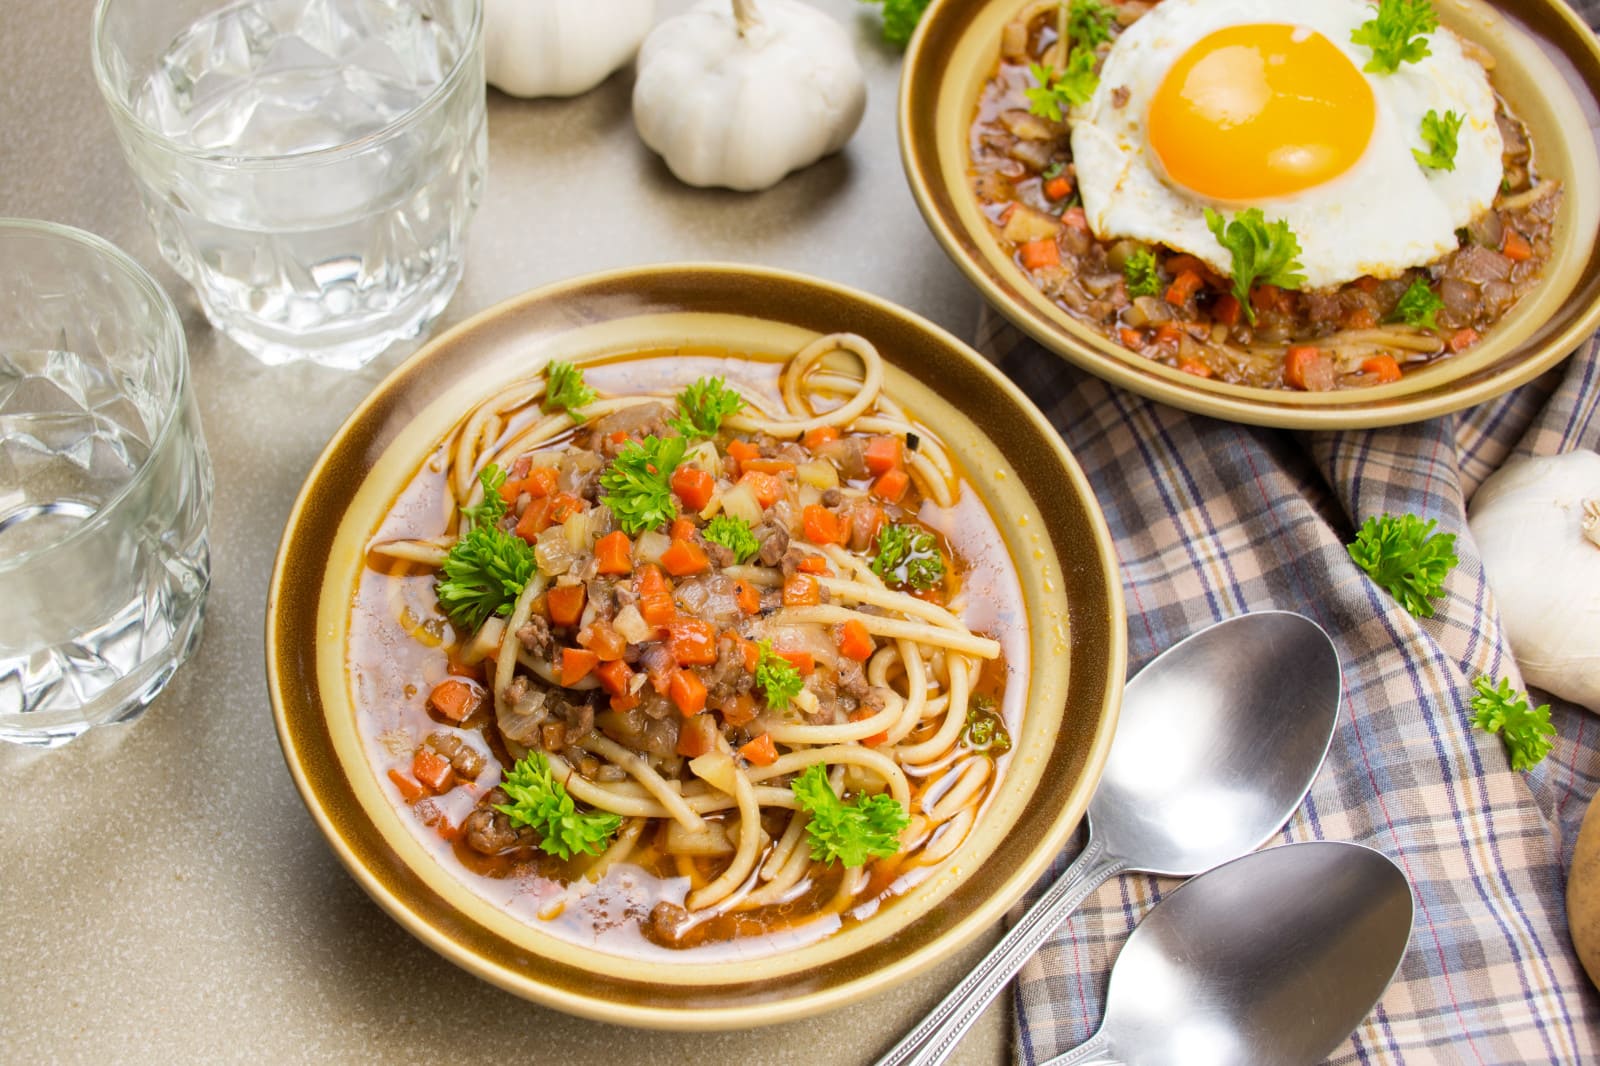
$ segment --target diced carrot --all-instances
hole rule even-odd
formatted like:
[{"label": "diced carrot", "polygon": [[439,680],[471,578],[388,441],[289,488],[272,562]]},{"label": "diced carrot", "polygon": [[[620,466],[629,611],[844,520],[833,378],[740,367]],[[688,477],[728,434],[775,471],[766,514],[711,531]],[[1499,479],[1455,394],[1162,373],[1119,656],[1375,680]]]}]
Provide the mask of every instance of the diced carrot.
[{"label": "diced carrot", "polygon": [[627,431],[617,430],[608,435],[607,440],[611,443],[617,445],[624,444],[629,438]]},{"label": "diced carrot", "polygon": [[1212,314],[1215,320],[1226,326],[1231,327],[1237,324],[1242,314],[1242,306],[1237,298],[1229,292],[1218,297],[1212,308]]},{"label": "diced carrot", "polygon": [[852,519],[849,525],[853,528],[856,524],[856,519],[862,519],[862,527],[866,532],[868,544],[875,544],[879,534],[887,519],[883,510],[869,501],[864,500],[856,504],[852,512]]},{"label": "diced carrot", "polygon": [[1356,279],[1352,284],[1365,293],[1371,294],[1377,291],[1381,284],[1378,279],[1369,275],[1365,275]]},{"label": "diced carrot", "polygon": [[1004,226],[1010,219],[1015,212],[1017,205],[1015,202],[1008,202],[1001,210],[996,219],[999,225]]},{"label": "diced carrot", "polygon": [[1251,301],[1254,308],[1259,311],[1276,311],[1283,312],[1290,309],[1291,298],[1285,290],[1275,285],[1267,284],[1259,284],[1254,287],[1251,296]]},{"label": "diced carrot", "polygon": [[449,760],[433,749],[425,745],[419,745],[415,751],[411,768],[413,776],[422,784],[436,794],[448,792],[455,782],[455,775]]},{"label": "diced carrot", "polygon": [[899,437],[891,436],[875,436],[869,441],[864,454],[865,464],[869,472],[875,476],[884,474],[890,470],[902,468],[904,461],[903,443]]},{"label": "diced carrot", "polygon": [[1168,304],[1176,306],[1182,306],[1203,286],[1203,278],[1195,271],[1185,271],[1176,277],[1174,281],[1165,294],[1165,299]]},{"label": "diced carrot", "polygon": [[669,528],[669,539],[682,539],[689,540],[693,538],[697,528],[693,520],[685,516],[681,516],[674,520]]},{"label": "diced carrot", "polygon": [[463,721],[479,708],[483,698],[482,693],[467,681],[451,677],[439,683],[430,693],[429,704],[439,715],[456,722]]},{"label": "diced carrot", "polygon": [[1124,327],[1119,330],[1120,340],[1125,347],[1136,350],[1143,347],[1143,335],[1140,330]]},{"label": "diced carrot", "polygon": [[848,540],[848,527],[843,527],[835,513],[820,505],[813,504],[805,507],[802,512],[802,528],[805,539],[817,545],[842,544]]},{"label": "diced carrot", "polygon": [[540,467],[532,470],[522,482],[522,490],[537,498],[544,498],[555,494],[558,486],[558,473],[556,469],[551,467]]},{"label": "diced carrot", "polygon": [[1079,205],[1068,209],[1062,213],[1061,218],[1062,222],[1069,227],[1086,233],[1089,229],[1084,209]]},{"label": "diced carrot", "polygon": [[1365,307],[1358,307],[1350,310],[1342,318],[1342,324],[1345,329],[1352,330],[1365,330],[1373,328],[1378,324],[1377,316],[1372,309]]},{"label": "diced carrot", "polygon": [[447,663],[447,672],[450,676],[470,679],[481,683],[483,679],[481,664],[467,664],[451,659]]},{"label": "diced carrot", "polygon": [[530,544],[535,544],[539,533],[550,526],[550,501],[547,499],[530,502],[520,516],[513,533]]},{"label": "diced carrot", "polygon": [[[887,730],[861,739],[861,743],[867,746],[876,746],[887,742],[888,738]],[[850,714],[849,721],[858,722],[866,720],[878,712],[864,707]]]},{"label": "diced carrot", "polygon": [[823,426],[807,431],[802,438],[803,445],[808,451],[813,451],[823,445],[839,439],[840,435],[838,429],[832,426]]},{"label": "diced carrot", "polygon": [[649,596],[641,596],[638,604],[638,608],[645,622],[653,626],[662,626],[677,618],[677,610],[670,594],[662,593]]},{"label": "diced carrot", "polygon": [[1055,201],[1066,200],[1072,193],[1072,181],[1064,174],[1059,174],[1044,181],[1043,186],[1043,191],[1046,197]]},{"label": "diced carrot", "polygon": [[668,632],[667,645],[668,649],[679,666],[699,665],[712,665],[718,660],[716,628],[710,623],[701,619],[684,617],[673,620],[664,627]]},{"label": "diced carrot", "polygon": [[667,694],[673,674],[677,672],[677,668],[672,664],[670,657],[662,661],[653,656],[646,661],[645,668],[649,683],[655,692],[660,695]]},{"label": "diced carrot", "polygon": [[632,568],[631,555],[632,543],[629,537],[619,529],[603,536],[596,541],[595,550],[597,573],[604,575],[625,574],[630,572]]},{"label": "diced carrot", "polygon": [[742,656],[746,672],[754,673],[759,665],[761,650],[757,643],[736,636],[734,639],[738,641],[738,645]]},{"label": "diced carrot", "polygon": [[586,588],[582,583],[572,585],[558,585],[550,588],[547,593],[547,609],[550,621],[555,625],[571,627],[577,625],[582,615],[586,599]]},{"label": "diced carrot", "polygon": [[754,719],[757,709],[753,695],[746,693],[726,699],[718,705],[717,709],[725,723],[736,726],[745,724]]},{"label": "diced carrot", "polygon": [[620,660],[628,642],[606,621],[597,620],[577,633],[577,641],[579,645],[595,653],[601,662],[610,662]]},{"label": "diced carrot", "polygon": [[661,569],[653,564],[646,564],[638,569],[635,579],[635,590],[641,598],[647,598],[659,595],[670,595],[671,587]]},{"label": "diced carrot", "polygon": [[807,651],[796,651],[780,650],[775,653],[790,663],[802,676],[812,674],[815,670],[815,659],[812,653]]},{"label": "diced carrot", "polygon": [[1516,230],[1507,226],[1503,232],[1503,241],[1501,251],[1507,258],[1517,262],[1525,261],[1532,256],[1532,248],[1530,242]]},{"label": "diced carrot", "polygon": [[706,707],[707,691],[702,680],[692,672],[680,669],[672,673],[669,683],[669,693],[671,700],[685,718],[696,715]]},{"label": "diced carrot", "polygon": [[628,694],[631,681],[635,672],[624,662],[619,659],[601,663],[596,669],[596,675],[605,691],[615,696]]},{"label": "diced carrot", "polygon": [[784,606],[814,606],[820,604],[820,586],[814,576],[802,573],[796,573],[785,579],[782,594],[782,602]]},{"label": "diced carrot", "polygon": [[1458,353],[1477,342],[1479,335],[1475,329],[1469,327],[1459,330],[1453,334],[1448,342],[1448,346],[1453,353]]},{"label": "diced carrot", "polygon": [[1178,344],[1183,334],[1181,326],[1174,322],[1169,321],[1161,324],[1158,328],[1154,339],[1158,345],[1174,346]]},{"label": "diced carrot", "polygon": [[797,570],[806,574],[832,576],[832,572],[827,563],[827,559],[820,555],[808,555],[800,560],[796,565]]},{"label": "diced carrot", "polygon": [[428,795],[428,790],[422,785],[398,769],[392,768],[388,772],[388,777],[396,785],[406,803],[415,803]]},{"label": "diced carrot", "polygon": [[840,653],[848,658],[863,662],[870,658],[876,649],[874,641],[863,623],[857,619],[850,619],[841,625],[836,635],[836,642]]},{"label": "diced carrot", "polygon": [[711,500],[715,486],[715,480],[707,471],[691,466],[681,466],[673,473],[670,483],[672,490],[679,498],[687,509],[698,512],[704,509]]},{"label": "diced carrot", "polygon": [[1326,391],[1332,388],[1334,383],[1334,367],[1331,357],[1319,348],[1308,346],[1292,346],[1286,353],[1283,372],[1283,380],[1289,387],[1306,391]]},{"label": "diced carrot", "polygon": [[758,589],[751,583],[741,580],[735,583],[736,602],[743,613],[752,615],[758,613],[760,606],[760,594]]},{"label": "diced carrot", "polygon": [[762,458],[755,458],[748,460],[741,461],[741,470],[777,475],[794,472],[796,468],[794,462],[789,460]]},{"label": "diced carrot", "polygon": [[1179,360],[1178,369],[1182,372],[1195,376],[1208,379],[1214,376],[1212,369],[1202,361],[1194,358],[1183,358]]},{"label": "diced carrot", "polygon": [[598,655],[591,650],[576,648],[563,648],[561,655],[560,683],[567,687],[573,686],[587,676],[598,666],[599,660]]},{"label": "diced carrot", "polygon": [[757,471],[749,471],[742,474],[738,484],[749,484],[762,508],[770,506],[784,496],[784,488],[782,480],[773,474]]},{"label": "diced carrot", "polygon": [[668,549],[662,554],[661,561],[663,567],[674,577],[681,577],[702,572],[709,568],[709,560],[706,552],[697,544],[687,539],[679,538],[672,540]]},{"label": "diced carrot", "polygon": [[588,506],[587,502],[580,498],[566,493],[558,493],[549,497],[549,525],[559,525],[565,523],[568,519],[586,510]]},{"label": "diced carrot", "polygon": [[777,761],[778,755],[775,745],[769,733],[763,733],[738,749],[738,754],[752,764],[760,766],[767,766]]},{"label": "diced carrot", "polygon": [[714,716],[707,714],[694,714],[681,724],[676,747],[677,754],[690,758],[694,758],[714,750],[719,732]]},{"label": "diced carrot", "polygon": [[1018,246],[1018,250],[1021,264],[1024,268],[1031,271],[1050,266],[1058,266],[1060,262],[1059,248],[1054,238],[1042,238],[1024,242]]},{"label": "diced carrot", "polygon": [[1379,384],[1392,383],[1401,379],[1402,373],[1397,361],[1393,356],[1386,354],[1380,354],[1364,360],[1361,365],[1362,372],[1376,377]]},{"label": "diced carrot", "polygon": [[522,482],[508,479],[499,486],[498,494],[501,499],[508,504],[512,504],[524,490]]},{"label": "diced carrot", "polygon": [[636,694],[629,693],[620,695],[612,695],[609,702],[610,708],[615,711],[621,712],[633,709],[639,705],[642,699]]},{"label": "diced carrot", "polygon": [[736,439],[729,442],[726,449],[728,455],[741,463],[760,458],[760,449],[755,445],[746,441]]},{"label": "diced carrot", "polygon": [[883,474],[872,486],[872,493],[890,503],[899,503],[904,497],[909,488],[910,480],[906,472],[902,469],[894,469]]},{"label": "diced carrot", "polygon": [[439,836],[444,840],[452,843],[459,838],[462,832],[461,826],[454,824],[446,818],[441,816],[440,820],[436,827]]}]

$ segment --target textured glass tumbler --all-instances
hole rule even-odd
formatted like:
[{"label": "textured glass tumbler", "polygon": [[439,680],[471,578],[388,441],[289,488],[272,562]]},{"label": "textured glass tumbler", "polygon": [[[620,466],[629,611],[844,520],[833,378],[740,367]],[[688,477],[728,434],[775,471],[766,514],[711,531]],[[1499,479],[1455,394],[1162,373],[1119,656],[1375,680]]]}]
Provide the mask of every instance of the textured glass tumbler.
[{"label": "textured glass tumbler", "polygon": [[461,277],[466,229],[481,196],[487,145],[481,0],[113,0],[97,0],[92,45],[94,71],[163,255],[193,287],[211,323],[268,365],[307,359],[333,367],[359,368],[394,343],[420,336],[447,304]]},{"label": "textured glass tumbler", "polygon": [[113,246],[85,232],[47,223],[0,218],[0,740],[48,747],[66,743],[96,725],[134,719],[154,698],[198,642],[209,575],[207,524],[213,477],[189,380],[184,331],[169,297],[142,268]]}]

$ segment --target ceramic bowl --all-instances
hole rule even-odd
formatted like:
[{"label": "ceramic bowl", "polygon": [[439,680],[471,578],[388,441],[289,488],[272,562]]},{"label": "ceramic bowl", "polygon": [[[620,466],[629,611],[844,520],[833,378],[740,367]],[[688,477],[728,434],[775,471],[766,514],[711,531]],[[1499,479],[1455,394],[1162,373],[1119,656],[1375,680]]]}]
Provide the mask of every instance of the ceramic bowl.
[{"label": "ceramic bowl", "polygon": [[1002,248],[970,188],[968,134],[981,90],[998,62],[1001,30],[1030,0],[937,0],[928,11],[906,54],[899,107],[899,136],[904,167],[916,201],[939,243],[994,307],[1047,348],[1115,385],[1187,410],[1250,424],[1317,429],[1354,428],[1416,421],[1477,404],[1533,378],[1570,354],[1600,323],[1600,163],[1596,159],[1595,131],[1600,125],[1600,41],[1561,0],[1507,0],[1492,7],[1478,0],[1436,0],[1442,23],[1495,55],[1494,84],[1529,127],[1539,174],[1563,182],[1563,199],[1555,230],[1556,247],[1542,282],[1471,349],[1410,373],[1396,384],[1323,393],[1261,389],[1205,380],[1156,363],[1077,322],[1042,293]]},{"label": "ceramic bowl", "polygon": [[[1125,623],[1113,547],[1086,480],[1051,426],[1013,385],[958,340],[900,308],[838,286],[785,273],[730,265],[637,268],[556,285],[510,300],[441,336],[391,374],[341,427],[307,479],[288,522],[273,575],[267,617],[267,666],[276,724],[289,769],[312,816],[353,876],[396,920],[447,959],[516,994],[568,1012],[639,1026],[684,1029],[736,1028],[795,1019],[881,991],[929,967],[995,924],[1045,868],[1083,816],[1111,741],[1125,668]],[[887,363],[886,390],[941,433],[1000,526],[1020,576],[1030,627],[1026,710],[1010,764],[979,827],[935,874],[868,919],[798,949],[753,960],[660,962],[625,958],[571,943],[512,916],[471,891],[427,851],[380,785],[357,732],[346,646],[353,593],[378,519],[435,445],[473,403],[553,357],[568,359],[636,351],[662,356],[717,353],[788,354],[820,333],[857,332],[877,344]]]}]

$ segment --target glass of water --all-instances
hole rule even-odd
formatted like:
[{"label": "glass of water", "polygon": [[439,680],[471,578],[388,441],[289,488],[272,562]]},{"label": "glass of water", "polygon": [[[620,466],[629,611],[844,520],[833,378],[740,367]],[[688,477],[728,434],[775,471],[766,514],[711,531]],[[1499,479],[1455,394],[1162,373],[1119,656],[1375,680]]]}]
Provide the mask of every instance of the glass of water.
[{"label": "glass of water", "polygon": [[43,222],[0,218],[0,740],[47,747],[65,743],[95,725],[133,719],[152,700],[198,642],[210,573],[206,528],[213,478],[189,381],[184,332],[170,299],[145,271],[120,251],[91,234]]},{"label": "glass of water", "polygon": [[486,120],[480,0],[98,0],[93,31],[94,71],[163,255],[194,288],[210,322],[268,365],[304,359],[340,368],[360,367],[393,343],[420,336],[445,306],[462,276],[465,230],[480,198],[486,162]]}]

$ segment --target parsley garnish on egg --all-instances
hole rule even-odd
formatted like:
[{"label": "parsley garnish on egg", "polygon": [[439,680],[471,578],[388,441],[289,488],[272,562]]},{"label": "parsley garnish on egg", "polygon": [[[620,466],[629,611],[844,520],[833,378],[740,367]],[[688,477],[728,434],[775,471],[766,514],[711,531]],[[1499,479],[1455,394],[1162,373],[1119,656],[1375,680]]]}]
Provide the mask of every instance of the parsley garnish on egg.
[{"label": "parsley garnish on egg", "polygon": [[1425,36],[1438,27],[1437,16],[1429,0],[1378,0],[1374,17],[1351,32],[1351,42],[1371,49],[1374,57],[1362,68],[1369,73],[1392,74],[1405,62],[1417,62],[1432,54]]},{"label": "parsley garnish on egg", "polygon": [[1305,282],[1302,265],[1298,259],[1301,249],[1296,237],[1285,220],[1266,221],[1261,208],[1250,208],[1226,223],[1222,215],[1208,207],[1203,211],[1207,225],[1221,246],[1231,254],[1233,291],[1250,323],[1254,325],[1255,317],[1250,297],[1253,286],[1258,283],[1271,284],[1286,289],[1299,289]]},{"label": "parsley garnish on egg", "polygon": [[1420,135],[1428,150],[1412,149],[1413,155],[1420,165],[1429,169],[1451,171],[1455,170],[1455,159],[1458,147],[1458,134],[1464,118],[1453,111],[1446,111],[1442,118],[1435,110],[1429,109],[1421,121]]}]

